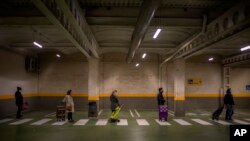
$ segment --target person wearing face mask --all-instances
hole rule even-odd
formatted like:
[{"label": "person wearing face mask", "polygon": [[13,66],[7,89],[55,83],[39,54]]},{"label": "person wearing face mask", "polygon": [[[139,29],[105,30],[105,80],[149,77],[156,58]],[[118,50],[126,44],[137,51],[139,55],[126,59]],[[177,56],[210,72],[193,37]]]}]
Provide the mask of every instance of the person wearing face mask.
[{"label": "person wearing face mask", "polygon": [[111,94],[110,99],[111,105],[111,109],[112,113],[111,115],[110,122],[119,122],[120,120],[118,118],[119,113],[121,109],[117,95],[117,90],[114,90]]},{"label": "person wearing face mask", "polygon": [[16,119],[19,119],[23,116],[21,115],[23,102],[23,97],[21,93],[22,89],[21,87],[17,87],[17,91],[15,93],[15,103],[18,109],[16,115]]}]

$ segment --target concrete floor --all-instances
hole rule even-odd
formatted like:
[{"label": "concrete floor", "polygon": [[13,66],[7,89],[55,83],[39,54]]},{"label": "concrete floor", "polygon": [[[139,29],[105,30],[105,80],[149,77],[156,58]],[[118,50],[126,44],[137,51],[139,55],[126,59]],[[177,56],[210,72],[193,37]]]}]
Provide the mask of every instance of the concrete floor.
[{"label": "concrete floor", "polygon": [[[155,120],[157,117],[157,112],[150,110],[137,110],[138,115],[133,108],[132,112],[134,117],[131,116],[131,112],[127,110],[122,111],[120,115],[120,119],[127,119],[129,125],[125,126],[120,126],[113,123],[107,123],[107,125],[101,126],[96,126],[97,121],[101,119],[108,119],[110,114],[110,110],[103,110],[98,119],[91,119],[84,125],[81,126],[73,125],[81,119],[87,119],[87,111],[75,112],[73,116],[76,122],[74,123],[66,123],[62,125],[51,125],[57,121],[51,111],[38,111],[25,113],[24,119],[31,118],[32,120],[19,125],[9,125],[15,121],[14,119],[3,123],[0,122],[0,133],[1,141],[25,141],[29,140],[42,141],[50,141],[54,140],[67,141],[85,140],[100,141],[108,140],[119,141],[159,141],[166,140],[171,141],[186,140],[219,141],[229,141],[229,125],[224,125],[210,120],[211,110],[196,110],[187,112],[187,116],[184,118],[177,118],[172,116],[170,111],[168,123],[172,125],[163,126],[158,124]],[[250,110],[236,110],[234,118],[247,123],[250,124]],[[41,125],[32,125],[30,124],[45,118],[53,119]],[[144,119],[148,122],[149,126],[139,126],[135,119]],[[176,122],[175,119],[182,119],[192,125],[182,125]],[[203,125],[191,119],[200,119],[211,124],[212,125]],[[229,124],[238,124],[237,120]],[[14,117],[6,117],[10,119]],[[220,118],[223,119],[223,114]]]}]

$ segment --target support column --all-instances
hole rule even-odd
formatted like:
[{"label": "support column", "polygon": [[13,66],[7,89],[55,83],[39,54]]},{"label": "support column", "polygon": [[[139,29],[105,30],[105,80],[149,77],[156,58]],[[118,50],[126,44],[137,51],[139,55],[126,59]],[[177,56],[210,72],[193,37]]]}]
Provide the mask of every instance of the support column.
[{"label": "support column", "polygon": [[178,59],[177,58],[174,62],[174,112],[176,117],[180,117],[185,116],[185,60],[182,58]]},{"label": "support column", "polygon": [[89,112],[88,116],[91,117],[97,117],[97,112],[99,109],[99,60],[91,57],[88,61],[89,65],[88,80],[88,99],[89,103],[95,104],[92,102],[96,102],[96,107],[95,109],[95,105],[89,105]]}]

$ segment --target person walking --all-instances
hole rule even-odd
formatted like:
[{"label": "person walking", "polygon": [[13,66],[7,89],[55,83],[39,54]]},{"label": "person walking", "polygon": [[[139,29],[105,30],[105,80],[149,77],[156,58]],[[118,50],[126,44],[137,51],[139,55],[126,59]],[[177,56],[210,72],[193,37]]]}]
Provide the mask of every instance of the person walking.
[{"label": "person walking", "polygon": [[22,92],[21,94],[22,88],[21,87],[17,87],[17,91],[15,93],[15,103],[18,109],[16,115],[16,119],[20,119],[22,117],[21,113],[22,111],[23,99]]},{"label": "person walking", "polygon": [[111,106],[111,110],[112,112],[110,121],[113,122],[119,122],[120,120],[118,119],[118,115],[121,109],[120,106],[119,101],[117,95],[117,90],[114,90],[111,94],[110,98]]},{"label": "person walking", "polygon": [[226,107],[226,115],[225,119],[228,120],[232,120],[232,116],[234,112],[233,110],[233,106],[235,105],[232,93],[231,92],[231,88],[228,88],[226,92],[226,95],[224,97],[224,103]]},{"label": "person walking", "polygon": [[163,96],[163,88],[159,88],[158,91],[157,98],[158,106],[163,105],[165,104],[165,100]]},{"label": "person walking", "polygon": [[68,114],[67,113],[67,117],[69,122],[74,122],[73,117],[74,107],[74,103],[72,95],[71,97],[72,90],[68,90],[66,95],[63,100],[64,103],[66,103],[66,110]]}]

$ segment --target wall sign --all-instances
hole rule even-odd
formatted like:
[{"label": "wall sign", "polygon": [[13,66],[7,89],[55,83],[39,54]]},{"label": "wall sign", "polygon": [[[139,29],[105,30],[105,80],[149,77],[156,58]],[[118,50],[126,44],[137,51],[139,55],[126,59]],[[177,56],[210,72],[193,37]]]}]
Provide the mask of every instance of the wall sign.
[{"label": "wall sign", "polygon": [[250,85],[246,85],[246,90],[250,90]]},{"label": "wall sign", "polygon": [[201,79],[191,78],[189,79],[188,80],[188,84],[191,85],[202,85],[202,80]]}]

